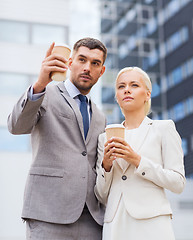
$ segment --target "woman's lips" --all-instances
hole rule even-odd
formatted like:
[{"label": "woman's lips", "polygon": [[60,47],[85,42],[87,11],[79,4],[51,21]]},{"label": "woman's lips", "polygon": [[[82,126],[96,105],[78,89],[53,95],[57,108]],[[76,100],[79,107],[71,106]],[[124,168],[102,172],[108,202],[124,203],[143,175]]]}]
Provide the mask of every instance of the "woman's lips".
[{"label": "woman's lips", "polygon": [[129,101],[135,99],[129,96],[128,96],[124,98],[123,97],[123,101]]}]

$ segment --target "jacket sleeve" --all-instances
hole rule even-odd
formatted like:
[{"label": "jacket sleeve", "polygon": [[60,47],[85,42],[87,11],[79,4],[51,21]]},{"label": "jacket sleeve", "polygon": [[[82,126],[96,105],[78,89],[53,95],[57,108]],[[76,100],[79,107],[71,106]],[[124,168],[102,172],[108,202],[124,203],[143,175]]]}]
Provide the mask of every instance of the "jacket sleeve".
[{"label": "jacket sleeve", "polygon": [[98,200],[105,205],[106,205],[110,187],[111,185],[113,174],[113,167],[112,167],[110,172],[106,172],[102,166],[102,164],[104,153],[104,149],[105,137],[105,133],[103,133],[99,135],[98,142],[98,152],[96,169],[97,173],[97,176],[95,188],[94,187],[95,194]]},{"label": "jacket sleeve", "polygon": [[30,100],[29,95],[30,87],[21,97],[15,105],[12,112],[8,117],[8,121],[7,122],[8,126],[8,130],[13,134],[27,134],[31,133],[32,130],[35,125],[38,121],[41,115],[44,110],[43,107],[41,107],[45,94],[41,96],[38,100],[34,101]]},{"label": "jacket sleeve", "polygon": [[175,193],[180,193],[183,191],[185,184],[185,176],[183,158],[183,153],[181,145],[181,138],[176,130],[174,122],[171,120],[166,121],[166,126],[164,126],[164,129],[161,129],[162,133],[162,146],[161,144],[162,152],[162,165],[154,162],[152,160],[142,156],[141,161],[139,167],[135,171],[136,174],[147,180],[151,181],[155,184],[163,188],[165,188]]}]

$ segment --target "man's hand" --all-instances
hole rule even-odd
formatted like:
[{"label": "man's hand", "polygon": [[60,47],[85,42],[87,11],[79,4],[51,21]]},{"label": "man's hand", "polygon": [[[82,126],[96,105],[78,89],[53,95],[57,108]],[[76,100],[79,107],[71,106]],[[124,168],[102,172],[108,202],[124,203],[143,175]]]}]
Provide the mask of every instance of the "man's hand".
[{"label": "man's hand", "polygon": [[55,44],[54,41],[49,48],[46,54],[45,58],[42,63],[40,73],[37,82],[36,81],[33,87],[33,94],[42,92],[51,81],[52,81],[51,76],[51,72],[55,71],[60,72],[65,72],[68,68],[69,67],[65,64],[68,60],[62,56],[54,53],[55,54],[51,54]]}]

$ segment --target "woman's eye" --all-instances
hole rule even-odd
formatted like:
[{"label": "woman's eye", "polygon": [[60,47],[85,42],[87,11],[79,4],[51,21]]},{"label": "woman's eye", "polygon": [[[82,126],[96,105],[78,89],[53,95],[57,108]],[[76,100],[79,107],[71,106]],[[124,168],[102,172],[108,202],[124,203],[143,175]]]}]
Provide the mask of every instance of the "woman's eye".
[{"label": "woman's eye", "polygon": [[119,87],[118,85],[118,89],[124,88],[124,85],[120,85]]},{"label": "woman's eye", "polygon": [[138,87],[138,84],[132,84],[132,87]]}]

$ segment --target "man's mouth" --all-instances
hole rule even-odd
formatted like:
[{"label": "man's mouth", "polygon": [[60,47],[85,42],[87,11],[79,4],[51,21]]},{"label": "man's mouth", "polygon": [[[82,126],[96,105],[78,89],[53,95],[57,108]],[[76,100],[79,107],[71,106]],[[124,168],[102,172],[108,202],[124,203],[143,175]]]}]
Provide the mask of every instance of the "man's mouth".
[{"label": "man's mouth", "polygon": [[81,74],[80,77],[81,78],[84,80],[91,80],[91,76],[90,76],[86,74]]}]

